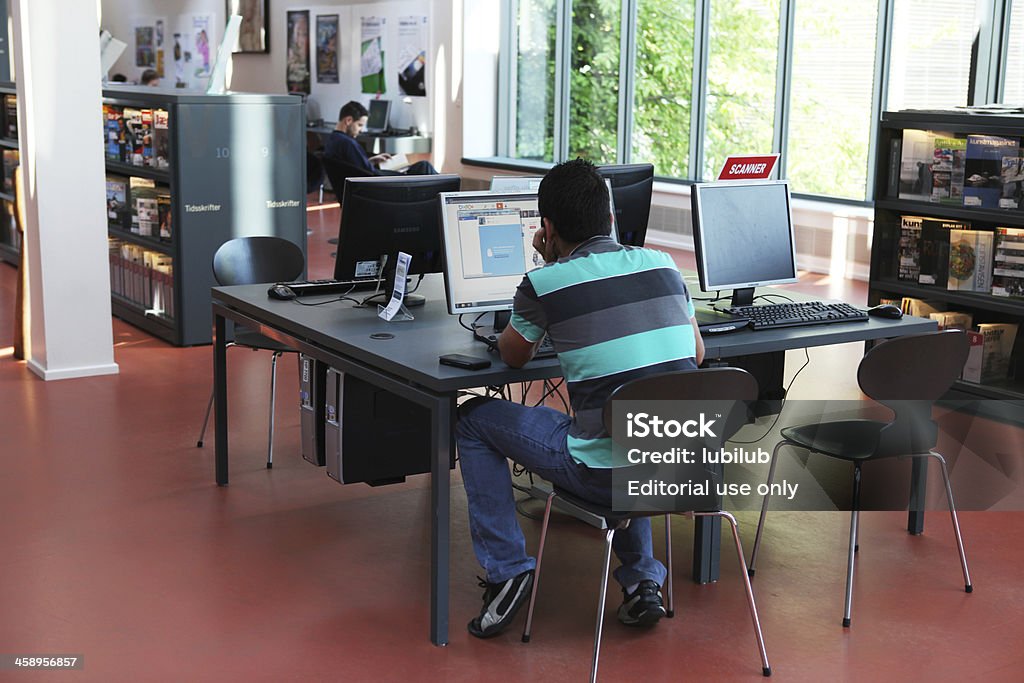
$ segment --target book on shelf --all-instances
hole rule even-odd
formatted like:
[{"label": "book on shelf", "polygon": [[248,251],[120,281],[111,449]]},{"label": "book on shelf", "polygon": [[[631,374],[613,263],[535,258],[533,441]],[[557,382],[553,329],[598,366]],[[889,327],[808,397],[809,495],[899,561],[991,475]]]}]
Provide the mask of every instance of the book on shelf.
[{"label": "book on shelf", "polygon": [[899,189],[898,198],[926,201],[930,200],[933,186],[932,171],[934,160],[934,142],[937,134],[930,131],[907,129],[903,131],[899,172]]},{"label": "book on shelf", "polygon": [[123,112],[124,134],[125,134],[124,157],[125,163],[137,166],[143,166],[143,130],[142,111],[134,107],[124,107]]},{"label": "book on shelf", "polygon": [[972,225],[968,222],[928,217],[924,217],[922,221],[921,235],[919,241],[919,270],[918,283],[946,287],[948,276],[950,234],[951,230],[969,230]]},{"label": "book on shelf", "polygon": [[155,166],[154,150],[153,109],[143,109],[140,112],[141,127],[136,131],[137,143],[142,159],[142,165],[149,167]]},{"label": "book on shelf", "polygon": [[991,135],[978,135],[972,134],[967,136],[966,147],[965,172],[963,199],[963,206],[990,208],[998,208],[1002,192],[1002,160],[1004,156],[1014,156],[1018,151],[1019,143],[1017,139]]},{"label": "book on shelf", "polygon": [[972,314],[966,312],[951,311],[947,312],[938,312],[930,313],[928,317],[938,323],[938,330],[944,330],[953,329],[967,331],[972,329],[973,325],[973,318]]},{"label": "book on shelf", "polygon": [[153,122],[152,130],[153,138],[153,166],[162,169],[168,169],[170,164],[169,112],[162,109],[154,109],[152,118]]},{"label": "book on shelf", "polygon": [[993,261],[992,294],[997,296],[1010,297],[1024,297],[1024,229],[1019,228],[997,227],[995,233],[995,244]]},{"label": "book on shelf", "polygon": [[125,133],[121,107],[104,104],[103,108],[105,155],[107,160],[118,162],[124,162],[125,146]]},{"label": "book on shelf", "polygon": [[904,314],[918,317],[929,318],[931,314],[945,311],[945,303],[937,301],[927,301],[912,297],[903,297],[900,301],[900,307]]},{"label": "book on shelf", "polygon": [[999,208],[1008,209],[1015,209],[1024,208],[1024,150],[1019,149],[1003,156],[1001,160],[1001,195],[998,201]]},{"label": "book on shelf", "polygon": [[106,199],[108,223],[119,229],[125,229],[128,212],[128,178],[109,174],[106,177]]},{"label": "book on shelf", "polygon": [[4,149],[2,155],[3,191],[9,193],[14,194],[14,182],[15,168],[20,164],[20,155],[19,150],[10,150]]},{"label": "book on shelf", "polygon": [[158,236],[161,241],[170,242],[173,234],[172,223],[172,211],[171,198],[169,192],[163,188],[159,188],[157,198],[158,222]]},{"label": "book on shelf", "polygon": [[174,318],[173,271],[170,256],[153,252],[150,275],[152,279],[152,299],[150,311],[169,318]]},{"label": "book on shelf", "polygon": [[994,233],[982,230],[951,230],[947,287],[951,291],[965,291],[990,293],[992,272]]},{"label": "book on shelf", "polygon": [[979,323],[977,332],[968,332],[970,347],[967,360],[961,377],[966,381],[977,383],[987,383],[1000,382],[1008,378],[1011,366],[1011,359],[1017,332],[1018,325],[1014,323]]},{"label": "book on shelf", "polygon": [[7,138],[14,139],[18,138],[18,132],[19,128],[18,123],[17,96],[13,94],[5,94],[4,99],[4,134]]},{"label": "book on shelf", "polygon": [[890,141],[889,158],[889,167],[887,191],[887,197],[894,199],[898,199],[900,192],[901,160],[902,144],[902,139],[901,135],[894,135]]},{"label": "book on shelf", "polygon": [[963,200],[962,195],[964,186],[966,150],[966,140],[961,138],[942,136],[937,136],[934,141],[934,149],[932,171],[932,184],[931,201],[947,204],[962,205]]},{"label": "book on shelf", "polygon": [[901,225],[897,256],[898,260],[898,271],[897,276],[899,280],[918,282],[920,270],[920,253],[919,249],[923,220],[921,216],[909,216],[903,215],[901,219]]},{"label": "book on shelf", "polygon": [[131,176],[129,184],[129,193],[131,209],[131,216],[130,231],[141,236],[158,236],[158,209],[157,200],[158,192],[154,180]]}]

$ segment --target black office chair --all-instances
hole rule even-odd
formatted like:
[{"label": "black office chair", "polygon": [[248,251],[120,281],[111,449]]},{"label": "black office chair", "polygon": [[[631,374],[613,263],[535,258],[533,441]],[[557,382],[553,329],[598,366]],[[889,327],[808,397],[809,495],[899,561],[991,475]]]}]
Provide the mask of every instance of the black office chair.
[{"label": "black office chair", "polygon": [[[324,172],[339,203],[342,201],[346,179],[350,177],[371,177],[376,175],[361,167],[343,162],[325,156],[321,159]],[[331,244],[338,244],[338,237],[333,237],[326,240]]]},{"label": "black office chair", "polygon": [[[876,345],[861,360],[858,371],[860,389],[869,397],[893,411],[893,419],[888,422],[864,419],[830,421],[781,429],[783,439],[774,447],[768,477],[768,486],[773,482],[779,449],[788,445],[830,457],[853,462],[854,470],[851,520],[843,627],[850,627],[855,553],[858,549],[859,502],[862,463],[869,460],[890,457],[935,458],[940,464],[967,593],[973,592],[945,460],[933,449],[937,443],[938,429],[930,416],[934,402],[948,391],[961,372],[968,353],[967,337],[962,331],[951,330],[894,338]],[[770,497],[765,495],[748,571],[753,575]]]},{"label": "black office chair", "polygon": [[[716,368],[703,370],[662,373],[628,382],[614,391],[604,405],[603,418],[606,431],[614,436],[612,428],[612,401],[641,401],[662,400],[685,401],[729,401],[732,407],[719,437],[723,443],[746,421],[745,401],[754,401],[758,394],[757,382],[748,372],[736,368]],[[605,532],[605,548],[590,681],[596,680],[613,537],[617,530],[626,528],[634,518],[664,514],[660,512],[642,512],[620,513],[607,506],[584,500],[555,486],[547,497],[542,525],[533,586],[522,641],[530,641],[533,614],[540,582],[542,561],[552,505]],[[729,513],[720,509],[720,497],[713,493],[709,496],[693,496],[676,501],[676,509],[690,509],[688,516],[716,516],[726,519],[731,527],[761,659],[763,676],[770,676],[771,672],[735,518]],[[666,584],[668,617],[673,615],[670,515],[664,513],[668,572]]]},{"label": "black office chair", "polygon": [[[222,244],[214,254],[213,269],[215,280],[222,286],[293,281],[301,276],[305,266],[305,259],[301,248],[292,242],[276,236],[255,236],[236,238]],[[235,326],[234,341],[227,346],[240,346],[256,350],[267,350],[272,351],[267,468],[272,468],[273,458],[274,417],[276,385],[276,365],[279,355],[297,350],[247,328]],[[214,396],[212,392],[196,447],[203,447],[203,440],[213,404]]]}]

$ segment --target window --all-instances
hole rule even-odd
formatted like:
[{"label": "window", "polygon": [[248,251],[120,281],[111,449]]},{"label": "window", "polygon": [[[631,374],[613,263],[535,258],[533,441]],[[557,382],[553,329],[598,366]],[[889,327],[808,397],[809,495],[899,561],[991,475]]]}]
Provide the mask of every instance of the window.
[{"label": "window", "polygon": [[518,11],[515,70],[514,74],[515,102],[513,158],[554,161],[555,72],[557,0],[519,0]]},{"label": "window", "polygon": [[1008,104],[1019,106],[1024,106],[1024,2],[1013,3],[1006,57],[1006,73],[1002,101]]},{"label": "window", "polygon": [[694,4],[671,0],[639,0],[637,19],[635,85],[633,103],[632,162],[653,162],[657,176],[689,178],[690,131],[692,108]]},{"label": "window", "polygon": [[795,192],[861,199],[866,196],[869,143],[871,132],[877,7],[859,0],[801,0],[795,17],[788,141],[786,156],[787,175]]},{"label": "window", "polygon": [[773,145],[779,18],[779,0],[713,0],[711,6],[707,79],[707,117],[704,156],[704,178],[714,179],[728,154],[771,153]]},{"label": "window", "polygon": [[597,164],[617,162],[617,152],[621,11],[622,0],[574,0],[573,5],[572,38],[569,87],[569,158],[583,157]]},{"label": "window", "polygon": [[947,108],[967,105],[971,62],[971,48],[977,31],[976,4],[985,0],[895,0],[894,9],[887,109],[893,111],[912,108]]}]

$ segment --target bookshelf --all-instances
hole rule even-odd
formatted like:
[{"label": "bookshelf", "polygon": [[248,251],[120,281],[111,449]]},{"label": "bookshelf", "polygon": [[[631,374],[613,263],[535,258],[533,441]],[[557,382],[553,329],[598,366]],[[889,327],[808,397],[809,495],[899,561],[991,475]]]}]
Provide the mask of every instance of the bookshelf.
[{"label": "bookshelf", "polygon": [[[980,383],[959,380],[948,398],[968,402],[959,404],[970,410],[1016,421],[1024,420],[1024,297],[996,296],[990,291],[957,291],[948,289],[951,274],[940,275],[935,284],[921,282],[914,269],[926,270],[927,263],[920,258],[929,240],[923,238],[911,251],[908,268],[905,244],[913,244],[915,232],[904,227],[905,215],[941,220],[944,228],[957,223],[969,224],[969,230],[995,234],[997,228],[1024,229],[1024,202],[1017,209],[1000,200],[1013,194],[1002,189],[998,160],[993,173],[980,169],[981,153],[966,149],[968,139],[976,146],[980,135],[1019,142],[1019,150],[1024,150],[1024,115],[1012,113],[977,113],[921,110],[883,113],[881,122],[876,163],[875,210],[869,285],[869,304],[874,305],[885,299],[912,297],[949,311],[970,313],[974,323],[1007,323],[1019,325],[1005,376],[991,377]],[[928,135],[941,141],[922,156],[920,151],[928,149]],[[995,190],[982,201],[978,187]],[[920,169],[921,181],[916,183],[912,164]],[[1024,156],[1024,151],[1015,150],[1001,154]],[[987,263],[977,266],[992,269],[991,253]],[[901,248],[905,258],[901,273]]]},{"label": "bookshelf", "polygon": [[103,139],[107,178],[107,210],[113,315],[177,346],[211,343],[210,287],[215,286],[212,270],[213,254],[222,243],[237,236],[270,235],[284,237],[306,250],[304,111],[299,97],[240,93],[213,95],[131,86],[104,88]]},{"label": "bookshelf", "polygon": [[2,155],[2,182],[0,186],[0,259],[17,267],[20,258],[21,240],[15,224],[14,209],[13,169],[17,162],[19,144],[17,135],[16,85],[12,82],[0,82],[0,155]]}]

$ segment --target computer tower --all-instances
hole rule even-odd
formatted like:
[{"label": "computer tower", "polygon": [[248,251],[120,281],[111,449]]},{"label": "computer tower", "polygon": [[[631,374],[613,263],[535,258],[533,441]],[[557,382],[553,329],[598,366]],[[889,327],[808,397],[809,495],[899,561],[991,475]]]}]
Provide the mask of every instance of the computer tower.
[{"label": "computer tower", "polygon": [[325,466],[324,433],[324,400],[326,373],[326,365],[304,354],[299,354],[300,406],[301,449],[303,458],[314,465]]},{"label": "computer tower", "polygon": [[430,472],[431,465],[430,416],[426,408],[333,368],[326,370],[326,387],[324,425],[324,438],[327,473],[332,479],[344,484],[359,482],[378,485],[400,482],[408,475]]}]

